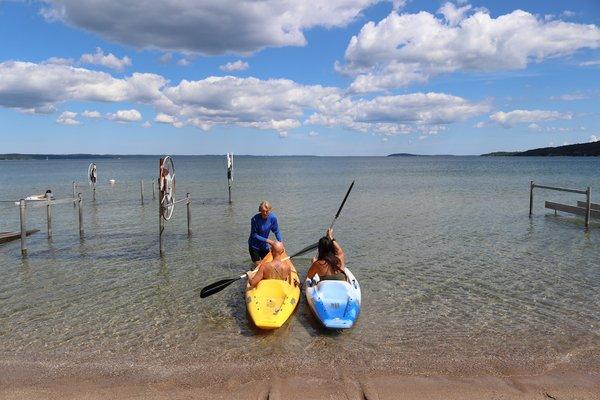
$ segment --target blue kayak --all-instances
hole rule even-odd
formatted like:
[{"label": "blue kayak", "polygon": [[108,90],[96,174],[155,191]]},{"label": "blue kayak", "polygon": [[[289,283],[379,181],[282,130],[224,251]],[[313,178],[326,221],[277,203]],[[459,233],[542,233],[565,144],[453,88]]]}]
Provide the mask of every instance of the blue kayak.
[{"label": "blue kayak", "polygon": [[347,277],[347,281],[333,280],[319,280],[318,274],[312,279],[307,279],[305,292],[308,303],[312,311],[319,320],[326,328],[337,329],[347,329],[353,326],[360,312],[361,302],[361,296],[360,285],[349,269],[345,267],[344,271]]}]

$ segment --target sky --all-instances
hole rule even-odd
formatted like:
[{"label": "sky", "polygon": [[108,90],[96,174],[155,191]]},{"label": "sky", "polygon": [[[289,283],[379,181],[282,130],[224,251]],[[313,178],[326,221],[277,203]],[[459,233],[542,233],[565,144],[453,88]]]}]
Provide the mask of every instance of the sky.
[{"label": "sky", "polygon": [[392,153],[474,155],[494,151],[512,151],[600,140],[600,4],[597,0],[541,1],[474,1],[280,0],[152,0],[71,0],[17,1],[0,0],[0,153],[189,154],[316,155],[386,155]]}]

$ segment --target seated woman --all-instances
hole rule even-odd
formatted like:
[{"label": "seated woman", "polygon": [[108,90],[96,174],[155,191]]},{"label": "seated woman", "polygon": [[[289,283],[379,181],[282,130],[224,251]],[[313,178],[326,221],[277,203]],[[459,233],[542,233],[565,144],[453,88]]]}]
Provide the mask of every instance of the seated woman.
[{"label": "seated woman", "polygon": [[333,237],[333,233],[332,229],[328,229],[325,236],[320,239],[318,243],[318,256],[313,258],[313,262],[307,273],[307,279],[312,279],[316,273],[321,280],[347,280],[344,270],[345,262],[345,256],[341,247]]}]

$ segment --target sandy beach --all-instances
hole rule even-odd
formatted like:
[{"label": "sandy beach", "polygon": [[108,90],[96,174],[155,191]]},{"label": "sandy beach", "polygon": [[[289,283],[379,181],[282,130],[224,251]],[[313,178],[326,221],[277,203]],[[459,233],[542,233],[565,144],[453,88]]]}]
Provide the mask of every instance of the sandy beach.
[{"label": "sandy beach", "polygon": [[553,371],[541,375],[489,376],[408,376],[377,373],[349,375],[343,374],[333,379],[316,378],[310,375],[298,375],[288,376],[278,373],[262,378],[257,370],[254,377],[234,371],[219,378],[205,374],[200,370],[186,372],[158,374],[151,369],[125,368],[109,372],[97,366],[85,366],[82,371],[74,372],[65,365],[48,365],[32,364],[16,366],[3,362],[0,395],[4,399],[133,399],[137,398],[160,399],[358,399],[582,399],[600,399],[600,375],[567,371]]},{"label": "sandy beach", "polygon": [[591,399],[600,399],[600,374],[596,356],[575,364],[541,369],[539,374],[516,372],[512,374],[477,374],[474,368],[467,367],[468,373],[424,374],[406,374],[393,367],[386,369],[376,366],[372,368],[358,368],[348,365],[319,367],[319,375],[306,366],[255,364],[244,365],[216,364],[145,365],[140,363],[116,364],[5,360],[0,363],[0,398],[9,400],[32,399],[281,399],[416,399]]}]

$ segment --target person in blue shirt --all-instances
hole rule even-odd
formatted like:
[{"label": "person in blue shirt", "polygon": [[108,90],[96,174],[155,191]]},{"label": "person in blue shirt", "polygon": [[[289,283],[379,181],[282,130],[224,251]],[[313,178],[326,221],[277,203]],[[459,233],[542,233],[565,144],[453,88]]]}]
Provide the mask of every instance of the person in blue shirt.
[{"label": "person in blue shirt", "polygon": [[276,215],[271,212],[272,207],[268,201],[262,201],[259,206],[259,213],[252,217],[251,222],[251,232],[248,240],[250,256],[255,266],[259,265],[261,259],[265,257],[270,252],[270,247],[276,242],[269,238],[270,232],[273,232],[278,242],[282,242],[282,237],[279,229]]}]

